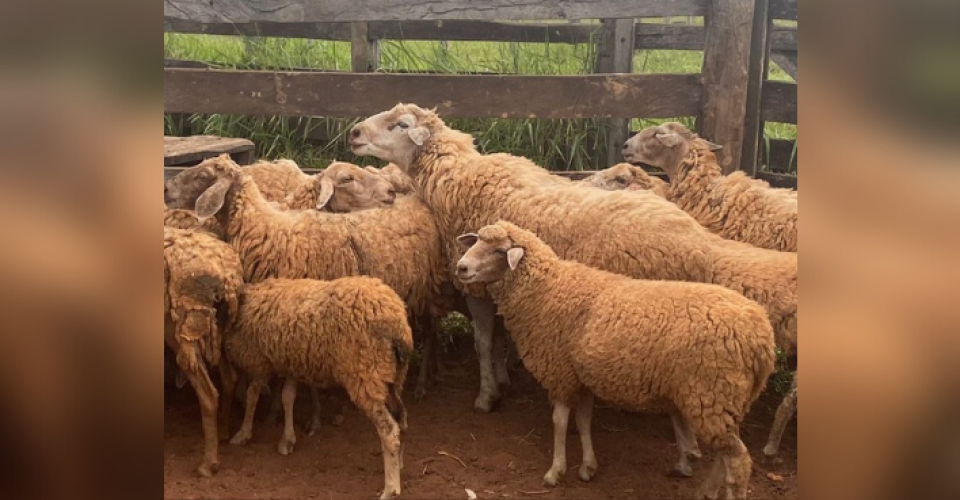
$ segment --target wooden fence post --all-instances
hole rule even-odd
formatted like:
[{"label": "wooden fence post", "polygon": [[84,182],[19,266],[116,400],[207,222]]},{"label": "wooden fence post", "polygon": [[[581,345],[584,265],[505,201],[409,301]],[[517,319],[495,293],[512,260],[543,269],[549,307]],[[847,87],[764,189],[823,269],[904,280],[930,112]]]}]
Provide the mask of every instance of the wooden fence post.
[{"label": "wooden fence post", "polygon": [[702,109],[697,129],[701,136],[725,147],[718,154],[719,162],[726,175],[740,169],[744,142],[744,131],[747,107],[755,0],[711,0],[707,20],[703,72]]},{"label": "wooden fence post", "polygon": [[748,176],[755,177],[759,167],[761,157],[760,150],[764,143],[764,123],[761,118],[761,108],[763,87],[768,75],[771,40],[770,34],[772,21],[769,17],[769,6],[770,0],[756,0],[755,7],[749,74],[748,93],[742,154],[741,168]]},{"label": "wooden fence post", "polygon": [[[596,69],[596,73],[632,73],[636,43],[636,32],[635,19],[604,19],[598,48]],[[622,148],[629,135],[630,119],[611,119],[606,122],[607,138],[606,163],[603,167],[611,166],[621,161]]]},{"label": "wooden fence post", "polygon": [[365,22],[359,22],[357,23],[351,23],[351,59],[352,71],[356,73],[364,73],[375,72],[379,67],[380,55],[379,44],[379,40],[371,39],[369,35],[369,25]]}]

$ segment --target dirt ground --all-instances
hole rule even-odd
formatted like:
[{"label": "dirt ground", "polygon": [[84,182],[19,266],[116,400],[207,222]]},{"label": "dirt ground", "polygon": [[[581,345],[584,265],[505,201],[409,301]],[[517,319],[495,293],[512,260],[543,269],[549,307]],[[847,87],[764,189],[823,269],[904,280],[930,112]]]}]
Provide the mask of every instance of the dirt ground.
[{"label": "dirt ground", "polygon": [[[442,380],[419,405],[408,401],[410,427],[406,440],[402,498],[412,500],[450,499],[467,500],[467,487],[483,499],[692,499],[711,462],[709,456],[696,466],[694,479],[682,479],[669,474],[677,458],[670,421],[666,416],[628,414],[599,405],[594,418],[594,439],[600,467],[594,482],[582,483],[575,472],[580,462],[580,442],[573,430],[568,441],[568,461],[571,469],[558,488],[548,489],[540,483],[552,460],[552,435],[551,410],[543,392],[526,372],[517,375],[497,413],[475,414],[471,407],[479,385],[475,357],[465,354],[445,359]],[[372,425],[350,406],[340,427],[331,424],[347,398],[337,390],[325,395],[325,426],[319,434],[308,438],[300,429],[295,454],[285,458],[275,451],[281,432],[280,425],[258,421],[253,442],[244,447],[221,445],[221,471],[212,479],[201,479],[195,474],[202,448],[198,405],[189,387],[179,391],[168,389],[165,395],[164,468],[164,499],[317,499],[321,500],[376,499],[383,482],[380,445]],[[779,399],[769,393],[758,402],[743,428],[744,439],[756,461],[750,499],[797,500],[797,423],[790,424],[782,444],[782,464],[763,464],[761,451]],[[303,390],[297,406],[298,422],[304,423],[310,409],[309,399]],[[239,425],[240,409],[235,409],[234,426]],[[412,399],[412,389],[407,389],[407,399]]]}]

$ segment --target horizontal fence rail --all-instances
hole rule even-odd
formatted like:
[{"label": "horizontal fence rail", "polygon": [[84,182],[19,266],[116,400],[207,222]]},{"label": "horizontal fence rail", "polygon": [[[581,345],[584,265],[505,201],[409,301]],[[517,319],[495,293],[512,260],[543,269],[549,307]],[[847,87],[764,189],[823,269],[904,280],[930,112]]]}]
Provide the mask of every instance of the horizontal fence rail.
[{"label": "horizontal fence rail", "polygon": [[520,2],[510,0],[372,0],[164,0],[164,19],[184,19],[209,23],[275,22],[279,23],[440,20],[538,20],[563,19],[627,18],[705,15],[709,0],[644,0],[640,1],[610,0],[545,0]]},{"label": "horizontal fence rail", "polygon": [[787,123],[794,124],[798,124],[798,94],[797,85],[792,83],[783,82],[767,81],[764,86],[762,96],[762,106],[761,116],[763,121]]},{"label": "horizontal fence rail", "polygon": [[240,71],[164,68],[164,112],[169,113],[353,117],[372,115],[391,108],[401,101],[437,108],[442,115],[451,117],[541,119],[602,118],[631,118],[637,116],[664,118],[696,115],[699,109],[701,85],[699,75],[505,76],[325,73]]}]

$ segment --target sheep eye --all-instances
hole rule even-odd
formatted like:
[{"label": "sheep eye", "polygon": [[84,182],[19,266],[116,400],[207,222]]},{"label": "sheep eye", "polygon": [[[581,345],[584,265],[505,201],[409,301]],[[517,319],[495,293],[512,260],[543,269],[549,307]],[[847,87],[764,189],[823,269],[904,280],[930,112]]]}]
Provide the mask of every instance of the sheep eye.
[{"label": "sheep eye", "polygon": [[397,125],[400,129],[405,130],[409,128],[409,125],[403,122],[398,122]]},{"label": "sheep eye", "polygon": [[340,180],[341,184],[345,184],[350,183],[354,181],[354,178],[352,177],[346,177]]}]

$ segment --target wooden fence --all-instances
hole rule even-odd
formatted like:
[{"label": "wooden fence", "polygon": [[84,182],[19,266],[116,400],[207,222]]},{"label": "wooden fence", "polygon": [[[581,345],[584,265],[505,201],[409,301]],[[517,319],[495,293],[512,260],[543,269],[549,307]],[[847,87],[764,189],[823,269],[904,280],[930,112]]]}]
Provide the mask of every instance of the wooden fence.
[{"label": "wooden fence", "polygon": [[[797,123],[797,84],[767,81],[771,58],[796,79],[797,29],[775,26],[774,19],[797,20],[797,0],[552,0],[520,4],[510,0],[164,0],[164,32],[280,37],[350,41],[352,45],[352,72],[216,70],[191,61],[165,61],[164,107],[166,113],[215,113],[236,115],[362,117],[382,111],[401,101],[439,108],[442,116],[475,118],[608,119],[607,163],[617,163],[631,118],[697,117],[698,133],[725,146],[720,160],[727,172],[742,170],[778,185],[796,187],[796,178],[758,171],[761,163],[783,172],[797,152],[793,142],[763,140],[765,122]],[[379,39],[554,43],[598,43],[596,75],[577,76],[378,74]],[[701,74],[632,74],[635,50],[704,50],[704,66]],[[650,24],[636,19],[704,15],[705,26]],[[600,24],[501,22],[506,19],[518,21],[601,19]]]}]

